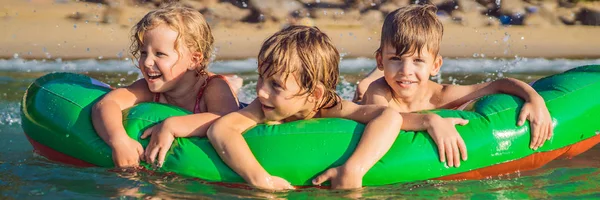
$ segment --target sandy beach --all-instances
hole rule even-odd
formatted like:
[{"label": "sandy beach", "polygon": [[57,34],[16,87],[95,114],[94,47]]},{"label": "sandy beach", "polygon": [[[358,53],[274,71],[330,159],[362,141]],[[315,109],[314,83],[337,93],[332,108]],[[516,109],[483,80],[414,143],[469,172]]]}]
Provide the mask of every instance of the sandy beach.
[{"label": "sandy beach", "polygon": [[[131,26],[151,8],[147,7],[133,7],[126,11],[127,21],[123,24],[104,24],[100,19],[105,5],[94,3],[76,2],[58,3],[54,1],[36,0],[29,1],[0,0],[2,6],[0,12],[0,49],[0,58],[7,59],[13,58],[34,59],[80,59],[85,58],[108,59],[123,59],[129,56],[129,34]],[[523,57],[568,58],[600,58],[600,26],[549,26],[545,27],[515,26],[472,27],[450,24],[445,24],[445,32],[442,44],[441,54],[445,57],[455,58],[472,57],[498,58]],[[263,40],[283,26],[282,24],[260,24],[235,23],[231,24],[212,26],[215,39],[216,59],[219,60],[251,58],[256,56]],[[314,24],[329,34],[341,53],[346,57],[364,57],[371,58],[379,43],[381,23],[374,23],[368,26],[350,25],[328,21],[315,20]],[[76,20],[68,17],[77,15],[85,12],[83,19]]]}]

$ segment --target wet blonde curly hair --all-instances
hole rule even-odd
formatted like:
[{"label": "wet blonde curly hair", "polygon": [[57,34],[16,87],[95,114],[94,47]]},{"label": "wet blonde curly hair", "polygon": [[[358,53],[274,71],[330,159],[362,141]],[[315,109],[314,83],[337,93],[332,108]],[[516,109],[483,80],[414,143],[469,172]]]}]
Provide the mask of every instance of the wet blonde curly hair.
[{"label": "wet blonde curly hair", "polygon": [[174,5],[173,5],[151,11],[144,16],[132,29],[132,34],[131,38],[132,42],[130,49],[132,56],[136,59],[140,59],[140,49],[144,41],[143,37],[145,32],[154,28],[163,23],[178,33],[174,46],[181,58],[181,52],[178,51],[180,45],[184,45],[192,52],[201,52],[203,56],[203,59],[200,66],[196,70],[200,73],[204,73],[211,59],[214,40],[210,27],[200,12],[190,8]]}]

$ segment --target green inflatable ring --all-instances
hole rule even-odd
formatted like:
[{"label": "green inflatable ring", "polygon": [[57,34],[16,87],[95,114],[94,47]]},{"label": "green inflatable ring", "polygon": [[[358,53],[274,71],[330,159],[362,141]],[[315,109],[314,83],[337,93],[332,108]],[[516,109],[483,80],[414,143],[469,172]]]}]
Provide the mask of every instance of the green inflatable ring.
[{"label": "green inflatable ring", "polygon": [[[600,65],[580,67],[538,80],[533,86],[545,100],[552,116],[555,127],[553,137],[536,151],[529,149],[530,136],[528,122],[523,126],[516,126],[517,116],[524,101],[516,97],[502,94],[484,97],[475,104],[473,111],[438,110],[433,111],[444,117],[462,117],[470,121],[467,126],[456,126],[467,146],[469,159],[456,168],[449,168],[439,161],[436,146],[426,132],[401,132],[390,151],[364,176],[363,185],[380,185],[438,178],[451,179],[479,178],[538,167],[556,158],[574,156],[590,148],[599,141],[600,122],[597,117],[600,112],[600,102],[597,97],[600,92]],[[95,132],[90,118],[91,106],[110,90],[108,86],[84,75],[65,73],[52,73],[39,78],[28,87],[22,102],[22,127],[37,153],[57,161],[83,166],[113,167],[110,148]],[[244,136],[257,159],[270,174],[284,178],[294,185],[311,185],[310,180],[328,168],[341,165],[350,156],[362,133],[364,126],[353,121],[341,119],[313,119],[276,125],[260,125],[247,131]],[[214,182],[244,183],[243,179],[223,163],[206,138],[177,138],[167,155],[165,163],[159,171],[170,172]],[[139,138],[143,130],[169,117],[190,114],[183,109],[158,103],[143,103],[123,112],[123,124],[130,137],[140,141],[144,147],[149,142]]]}]

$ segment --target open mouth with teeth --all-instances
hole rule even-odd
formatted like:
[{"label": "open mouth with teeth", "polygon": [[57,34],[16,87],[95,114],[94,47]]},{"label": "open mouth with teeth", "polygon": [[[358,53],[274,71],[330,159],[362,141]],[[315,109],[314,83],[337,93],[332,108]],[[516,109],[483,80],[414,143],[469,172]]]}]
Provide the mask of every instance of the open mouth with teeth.
[{"label": "open mouth with teeth", "polygon": [[411,86],[414,83],[416,83],[416,81],[408,81],[405,80],[401,81],[396,81],[399,86],[403,88],[407,88]]},{"label": "open mouth with teeth", "polygon": [[162,77],[162,74],[158,73],[148,73],[148,78],[151,79],[156,79]]},{"label": "open mouth with teeth", "polygon": [[397,83],[402,84],[408,84],[417,83],[414,81],[397,81]]}]

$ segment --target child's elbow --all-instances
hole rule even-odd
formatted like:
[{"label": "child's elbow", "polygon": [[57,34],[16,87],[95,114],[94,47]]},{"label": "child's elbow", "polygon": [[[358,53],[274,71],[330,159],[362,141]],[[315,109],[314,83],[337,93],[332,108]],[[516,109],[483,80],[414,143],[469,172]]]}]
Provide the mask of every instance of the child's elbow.
[{"label": "child's elbow", "polygon": [[212,142],[216,141],[220,141],[223,139],[224,135],[223,133],[227,132],[225,131],[219,131],[222,130],[222,122],[219,120],[218,120],[212,124],[207,131],[206,135],[207,135],[208,140]]},{"label": "child's elbow", "polygon": [[102,100],[101,100],[99,101],[93,105],[91,110],[92,118],[96,118],[94,117],[100,115],[100,114],[105,104],[106,103]]},{"label": "child's elbow", "polygon": [[395,124],[401,125],[403,122],[403,118],[401,114],[395,110],[391,108],[387,107],[381,114],[383,118],[388,120],[391,123],[389,124],[397,125]]},{"label": "child's elbow", "polygon": [[218,135],[217,135],[215,130],[215,126],[218,125],[218,121],[214,123],[208,128],[206,135],[210,142],[211,140],[211,142],[217,140]]}]

